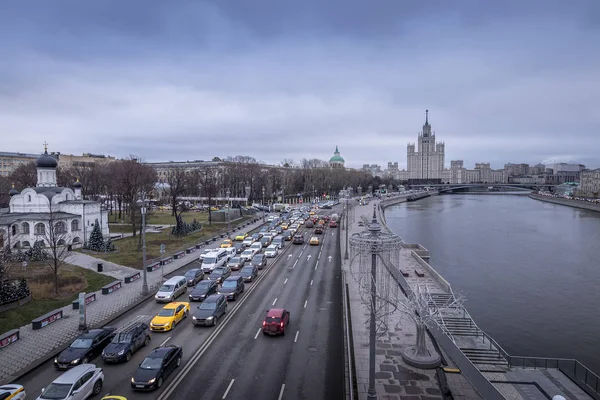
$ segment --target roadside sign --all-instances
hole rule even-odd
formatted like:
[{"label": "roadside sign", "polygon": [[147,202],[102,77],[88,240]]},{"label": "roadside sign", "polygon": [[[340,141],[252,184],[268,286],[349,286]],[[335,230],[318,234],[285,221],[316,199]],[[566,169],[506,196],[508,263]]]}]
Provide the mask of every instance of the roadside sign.
[{"label": "roadside sign", "polygon": [[165,253],[166,249],[166,248],[165,244],[161,244],[160,247],[160,251],[161,255]]}]

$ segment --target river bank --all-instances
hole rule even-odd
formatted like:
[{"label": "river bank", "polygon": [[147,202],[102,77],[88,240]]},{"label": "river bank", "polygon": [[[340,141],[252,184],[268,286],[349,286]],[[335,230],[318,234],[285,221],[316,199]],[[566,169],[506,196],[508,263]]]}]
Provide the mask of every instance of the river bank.
[{"label": "river bank", "polygon": [[567,199],[541,195],[532,193],[528,197],[532,199],[550,203],[562,205],[582,209],[592,211],[600,212],[600,206],[592,203],[588,203],[584,201]]}]

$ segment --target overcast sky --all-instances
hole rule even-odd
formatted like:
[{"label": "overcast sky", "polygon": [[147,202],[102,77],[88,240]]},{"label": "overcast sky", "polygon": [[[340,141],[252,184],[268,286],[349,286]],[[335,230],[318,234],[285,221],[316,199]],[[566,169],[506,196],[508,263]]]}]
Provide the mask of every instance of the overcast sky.
[{"label": "overcast sky", "polygon": [[494,169],[508,162],[574,161],[600,168],[600,0],[407,1],[395,0],[233,0],[197,1],[111,0],[93,1],[3,1],[0,12],[0,150],[39,153],[45,140],[50,150],[76,154],[88,152],[124,157],[133,154],[150,161],[186,160],[245,155],[276,165],[284,159],[329,158],[338,144],[347,166],[360,167],[363,163],[386,165],[389,160],[406,166],[406,143],[416,141],[427,109],[438,140],[446,142],[446,164],[461,158],[469,169],[477,162],[491,162]]}]

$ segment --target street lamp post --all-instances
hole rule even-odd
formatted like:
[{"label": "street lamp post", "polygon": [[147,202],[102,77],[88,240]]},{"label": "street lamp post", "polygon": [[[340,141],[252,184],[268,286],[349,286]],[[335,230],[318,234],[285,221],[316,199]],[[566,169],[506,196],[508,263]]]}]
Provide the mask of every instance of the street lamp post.
[{"label": "street lamp post", "polygon": [[264,210],[265,204],[265,188],[263,185],[262,190],[262,214],[263,224],[265,221],[265,208]]},{"label": "street lamp post", "polygon": [[140,197],[141,198],[137,200],[137,204],[140,205],[140,209],[142,217],[142,246],[143,268],[143,276],[142,291],[142,295],[146,296],[149,292],[147,279],[146,260],[146,238],[145,234],[146,228],[146,217],[145,219],[146,211],[146,196],[145,192],[141,192]]},{"label": "street lamp post", "polygon": [[199,198],[201,202],[201,209],[203,208],[202,191],[202,184],[200,184],[198,185],[199,189]]},{"label": "street lamp post", "polygon": [[345,204],[345,218],[346,220],[345,224],[346,234],[346,239],[345,252],[344,259],[347,260],[349,259],[349,254],[348,250],[349,244],[348,238],[349,240],[349,202],[348,189],[346,189]]},{"label": "street lamp post", "polygon": [[227,217],[228,231],[228,235],[231,230],[230,227],[230,219],[229,215],[231,207],[230,202],[230,194],[231,194],[229,189],[227,189],[226,194],[228,206],[227,211]]}]

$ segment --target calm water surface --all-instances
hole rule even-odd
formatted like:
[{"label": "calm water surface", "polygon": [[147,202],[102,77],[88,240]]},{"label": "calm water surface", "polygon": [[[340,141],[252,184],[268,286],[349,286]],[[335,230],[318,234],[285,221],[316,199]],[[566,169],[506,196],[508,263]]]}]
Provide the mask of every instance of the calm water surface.
[{"label": "calm water surface", "polygon": [[525,196],[503,195],[439,195],[438,196],[390,207],[386,211],[386,219],[390,228],[409,243],[419,243],[430,250],[430,264],[451,283],[455,291],[464,294],[467,299],[466,307],[480,327],[496,339],[510,355],[575,358],[600,374],[600,213],[575,209],[534,200]]}]

